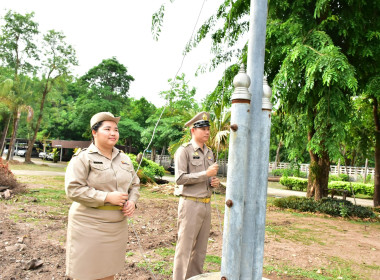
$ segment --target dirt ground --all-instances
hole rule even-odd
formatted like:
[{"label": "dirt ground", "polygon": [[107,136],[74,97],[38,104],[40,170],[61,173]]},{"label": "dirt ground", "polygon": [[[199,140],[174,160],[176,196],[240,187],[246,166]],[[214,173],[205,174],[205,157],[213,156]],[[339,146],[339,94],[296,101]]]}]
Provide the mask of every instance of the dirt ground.
[{"label": "dirt ground", "polygon": [[[274,280],[279,279],[380,279],[380,223],[354,222],[342,219],[290,213],[270,206],[267,210],[267,220],[265,244],[264,277]],[[52,205],[40,205],[31,195],[25,200],[20,198],[9,201],[0,200],[0,280],[23,279],[66,279],[65,274],[65,240],[69,201],[58,210]],[[170,195],[158,195],[152,194],[141,198],[135,215],[130,222],[130,234],[124,270],[115,279],[171,279],[170,273],[176,239],[177,198]],[[207,255],[221,256],[222,246],[221,221],[224,215],[214,208],[213,217]],[[217,263],[209,262],[205,272],[220,270]],[[154,277],[144,264],[144,260],[149,263]],[[213,202],[223,204],[223,197],[219,197],[220,201]],[[33,184],[33,188],[39,187]]]}]

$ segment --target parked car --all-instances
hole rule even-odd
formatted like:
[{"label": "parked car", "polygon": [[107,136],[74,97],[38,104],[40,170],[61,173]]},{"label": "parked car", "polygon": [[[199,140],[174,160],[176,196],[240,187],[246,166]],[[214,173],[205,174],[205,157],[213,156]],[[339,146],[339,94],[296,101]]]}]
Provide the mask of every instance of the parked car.
[{"label": "parked car", "polygon": [[[17,155],[23,157],[25,157],[27,150],[28,149],[21,149],[23,150],[18,150]],[[38,151],[36,149],[32,149],[31,157],[35,157],[39,156]]]},{"label": "parked car", "polygon": [[38,155],[39,158],[46,159],[47,155],[47,153],[45,152],[40,152]]},{"label": "parked car", "polygon": [[17,153],[18,156],[24,157],[27,151],[26,149],[20,149],[22,150],[18,150]]},{"label": "parked car", "polygon": [[175,173],[175,166],[173,162],[167,169],[173,176]]},{"label": "parked car", "polygon": [[48,153],[46,157],[47,160],[53,160],[54,156],[54,153]]},{"label": "parked car", "polygon": [[[3,154],[6,155],[8,154],[8,149],[4,149]],[[17,155],[17,151],[15,149],[14,151],[14,155]]]}]

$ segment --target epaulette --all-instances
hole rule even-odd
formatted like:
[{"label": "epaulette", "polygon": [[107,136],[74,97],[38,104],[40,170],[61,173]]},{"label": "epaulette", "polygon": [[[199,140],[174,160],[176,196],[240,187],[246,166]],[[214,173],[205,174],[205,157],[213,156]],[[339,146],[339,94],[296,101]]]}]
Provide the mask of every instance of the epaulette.
[{"label": "epaulette", "polygon": [[192,143],[188,142],[181,145],[184,147],[186,147],[190,144]]},{"label": "epaulette", "polygon": [[82,148],[78,148],[74,155],[75,156],[76,156],[81,152],[86,150],[88,148],[80,149]]},{"label": "epaulette", "polygon": [[208,146],[206,144],[206,146],[209,150],[213,150]]}]

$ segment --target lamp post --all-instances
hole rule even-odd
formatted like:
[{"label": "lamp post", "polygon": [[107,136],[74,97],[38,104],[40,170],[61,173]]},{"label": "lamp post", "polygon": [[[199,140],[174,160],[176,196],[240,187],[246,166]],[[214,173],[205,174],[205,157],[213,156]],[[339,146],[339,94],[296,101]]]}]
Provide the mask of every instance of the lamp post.
[{"label": "lamp post", "polygon": [[223,248],[221,268],[221,275],[227,279],[239,279],[240,271],[241,244],[243,225],[244,201],[245,191],[247,184],[247,176],[248,160],[247,156],[248,146],[248,135],[250,120],[250,114],[249,112],[251,95],[248,90],[250,83],[250,79],[245,72],[244,65],[242,64],[239,72],[235,77],[233,82],[235,90],[232,96],[230,136],[229,141],[228,169],[227,174],[226,202],[224,220],[223,243]]}]

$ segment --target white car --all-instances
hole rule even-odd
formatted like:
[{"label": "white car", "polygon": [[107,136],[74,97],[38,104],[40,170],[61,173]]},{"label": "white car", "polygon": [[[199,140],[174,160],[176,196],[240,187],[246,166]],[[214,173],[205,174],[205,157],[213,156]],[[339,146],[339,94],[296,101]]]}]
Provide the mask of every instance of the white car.
[{"label": "white car", "polygon": [[47,153],[45,152],[40,152],[39,154],[39,158],[46,159],[47,155]]},{"label": "white car", "polygon": [[[4,149],[3,154],[6,155],[8,154],[8,149]],[[14,151],[14,155],[17,155],[17,151],[15,149]]]},{"label": "white car", "polygon": [[24,157],[27,151],[28,150],[23,149],[22,150],[18,150],[17,155],[23,157]]}]

